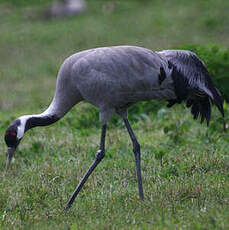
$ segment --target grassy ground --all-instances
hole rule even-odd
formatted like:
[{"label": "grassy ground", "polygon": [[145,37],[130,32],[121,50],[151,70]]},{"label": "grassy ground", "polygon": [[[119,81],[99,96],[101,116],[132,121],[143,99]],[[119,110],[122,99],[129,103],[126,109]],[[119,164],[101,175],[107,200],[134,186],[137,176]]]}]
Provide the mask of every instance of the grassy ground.
[{"label": "grassy ground", "polygon": [[[180,229],[229,229],[229,160],[228,145],[229,135],[222,132],[222,122],[217,111],[213,110],[213,118],[210,128],[193,121],[188,110],[181,105],[171,109],[159,108],[158,104],[152,103],[152,111],[144,111],[144,107],[150,105],[142,103],[139,107],[133,107],[130,112],[131,122],[142,147],[142,162],[145,197],[145,202],[141,202],[138,196],[134,161],[131,144],[122,122],[115,116],[110,123],[106,142],[107,150],[106,157],[93,174],[83,189],[69,212],[64,212],[63,207],[80,179],[91,163],[98,148],[100,129],[97,110],[84,102],[77,106],[60,121],[51,127],[33,129],[26,134],[16,154],[9,173],[5,175],[6,146],[4,142],[0,141],[0,229]],[[228,11],[229,5],[228,1],[145,1],[88,1],[88,12],[80,17],[61,20],[45,21],[37,16],[43,6],[29,5],[25,0],[21,5],[16,1],[1,1],[0,5],[0,131],[2,140],[5,130],[11,121],[22,114],[38,113],[44,110],[51,100],[54,92],[57,71],[64,58],[79,50],[100,46],[124,44],[139,45],[158,50],[189,43],[215,43],[229,46]],[[225,103],[225,108],[229,114],[229,107]],[[31,11],[36,14],[31,20]]]}]

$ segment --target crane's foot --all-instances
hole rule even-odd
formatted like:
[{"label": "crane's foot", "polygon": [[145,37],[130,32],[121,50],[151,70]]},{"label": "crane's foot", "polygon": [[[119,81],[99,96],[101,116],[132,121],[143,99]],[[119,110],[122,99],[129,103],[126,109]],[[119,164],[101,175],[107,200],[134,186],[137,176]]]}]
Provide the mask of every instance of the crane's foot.
[{"label": "crane's foot", "polygon": [[103,125],[102,129],[100,145],[100,149],[97,152],[95,156],[95,158],[93,162],[84,176],[80,182],[77,186],[75,190],[67,204],[64,209],[65,211],[69,209],[80,191],[84,184],[87,180],[88,178],[96,167],[101,161],[105,156],[105,139],[106,129],[106,125]]},{"label": "crane's foot", "polygon": [[86,173],[80,182],[77,186],[73,194],[65,207],[65,210],[68,210],[71,206],[77,196],[84,184],[87,180],[88,178],[96,167],[101,161],[104,157],[105,155],[105,151],[103,150],[98,150],[96,154],[95,159]]},{"label": "crane's foot", "polygon": [[64,211],[68,211],[71,207],[71,204],[67,203],[68,204],[64,207]]}]

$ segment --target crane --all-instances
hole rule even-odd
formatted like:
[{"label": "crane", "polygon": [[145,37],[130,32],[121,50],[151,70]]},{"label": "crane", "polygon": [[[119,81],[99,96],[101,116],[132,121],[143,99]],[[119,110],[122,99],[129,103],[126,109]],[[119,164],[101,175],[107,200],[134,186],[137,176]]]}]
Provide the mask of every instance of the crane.
[{"label": "crane", "polygon": [[130,46],[115,46],[111,47],[104,47],[87,50],[76,53],[66,59],[61,66],[57,78],[55,95],[49,107],[42,114],[28,115],[21,116],[12,122],[7,129],[5,135],[5,141],[8,147],[8,155],[6,165],[6,169],[8,170],[11,160],[16,149],[25,134],[28,130],[37,126],[47,126],[59,120],[75,105],[81,101],[85,101],[98,107],[102,126],[99,149],[95,155],[95,159],[82,179],[79,183],[65,208],[70,208],[76,197],[92,172],[105,156],[105,146],[106,128],[110,117],[115,113],[119,114],[123,120],[132,142],[136,165],[137,177],[140,200],[144,200],[141,171],[141,160],[140,145],[128,120],[128,107],[140,101],[147,101],[152,99],[167,100],[169,108],[177,103],[186,102],[186,107],[191,107],[191,111],[194,119],[201,117],[201,123],[205,120],[209,124],[211,116],[211,104],[215,104],[224,118],[223,100],[220,93],[213,83],[204,63],[192,51],[178,50],[166,50],[155,52],[142,47]]}]

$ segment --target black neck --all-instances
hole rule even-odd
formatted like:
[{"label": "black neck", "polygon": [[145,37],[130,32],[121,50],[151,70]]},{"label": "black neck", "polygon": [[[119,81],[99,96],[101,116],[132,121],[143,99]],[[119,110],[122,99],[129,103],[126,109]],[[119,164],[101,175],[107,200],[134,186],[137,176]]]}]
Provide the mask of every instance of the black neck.
[{"label": "black neck", "polygon": [[60,119],[55,115],[48,115],[46,116],[40,116],[42,117],[34,116],[33,118],[33,116],[27,120],[25,128],[25,132],[30,129],[37,126],[47,126],[55,122]]}]

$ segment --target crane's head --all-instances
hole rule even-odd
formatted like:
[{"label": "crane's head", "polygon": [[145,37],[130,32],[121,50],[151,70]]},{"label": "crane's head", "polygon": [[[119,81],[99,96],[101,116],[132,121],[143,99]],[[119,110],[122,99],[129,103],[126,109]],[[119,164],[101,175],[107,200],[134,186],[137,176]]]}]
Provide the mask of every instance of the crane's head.
[{"label": "crane's head", "polygon": [[24,134],[25,126],[25,122],[23,122],[22,123],[23,119],[19,118],[15,120],[8,126],[8,127],[5,133],[5,140],[6,144],[8,147],[8,156],[6,164],[6,170],[8,170],[10,163],[12,159],[14,153],[22,138]]}]

